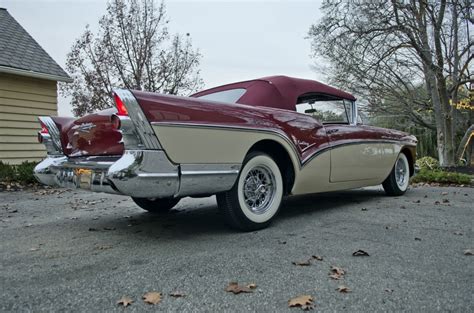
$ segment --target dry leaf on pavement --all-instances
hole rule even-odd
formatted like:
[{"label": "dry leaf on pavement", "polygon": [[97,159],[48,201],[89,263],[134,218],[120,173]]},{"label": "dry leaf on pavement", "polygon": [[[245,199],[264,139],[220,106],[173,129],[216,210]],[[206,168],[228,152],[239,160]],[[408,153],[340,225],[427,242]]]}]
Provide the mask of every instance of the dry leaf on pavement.
[{"label": "dry leaf on pavement", "polygon": [[133,302],[133,301],[130,297],[126,296],[123,296],[117,303],[118,305],[122,305],[122,306],[126,307],[132,304]]},{"label": "dry leaf on pavement", "polygon": [[337,280],[342,279],[345,273],[345,271],[344,270],[340,268],[335,266],[331,266],[330,274],[330,278]]},{"label": "dry leaf on pavement", "polygon": [[296,297],[289,300],[288,302],[288,306],[291,307],[301,307],[301,309],[306,310],[314,309],[313,308],[313,297],[310,295],[302,295],[297,297]]},{"label": "dry leaf on pavement", "polygon": [[169,296],[177,298],[182,297],[183,297],[187,296],[183,293],[178,291],[174,291],[174,292],[169,293]]},{"label": "dry leaf on pavement", "polygon": [[352,290],[347,287],[347,286],[342,285],[340,286],[336,289],[336,290],[342,293],[348,293],[352,291]]},{"label": "dry leaf on pavement", "polygon": [[354,254],[351,255],[356,256],[369,256],[369,255],[366,251],[362,250],[358,250],[352,253]]},{"label": "dry leaf on pavement", "polygon": [[309,258],[308,260],[304,261],[295,261],[291,263],[298,266],[307,266],[311,265],[310,260]]},{"label": "dry leaf on pavement", "polygon": [[149,304],[157,304],[161,302],[162,298],[162,294],[161,292],[157,292],[151,291],[153,292],[148,292],[145,294],[144,294],[142,298],[144,301],[145,302]]},{"label": "dry leaf on pavement", "polygon": [[252,293],[253,291],[250,287],[246,286],[239,286],[237,282],[230,282],[228,286],[226,287],[225,291],[235,293],[233,294],[248,293]]}]

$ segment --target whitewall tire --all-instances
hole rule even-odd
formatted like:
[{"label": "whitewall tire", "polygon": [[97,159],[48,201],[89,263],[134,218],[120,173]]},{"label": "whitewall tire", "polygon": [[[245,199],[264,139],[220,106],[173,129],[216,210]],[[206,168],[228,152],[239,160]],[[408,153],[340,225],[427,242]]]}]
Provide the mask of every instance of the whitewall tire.
[{"label": "whitewall tire", "polygon": [[246,231],[250,231],[267,227],[276,215],[280,207],[283,196],[283,178],[280,170],[276,162],[268,155],[261,152],[252,152],[247,155],[237,181],[232,189],[226,192],[217,195],[218,205],[228,224],[235,228]]},{"label": "whitewall tire", "polygon": [[409,161],[404,153],[400,153],[390,174],[387,178],[382,184],[386,194],[392,196],[396,196],[404,194],[407,190],[409,185],[410,171]]}]

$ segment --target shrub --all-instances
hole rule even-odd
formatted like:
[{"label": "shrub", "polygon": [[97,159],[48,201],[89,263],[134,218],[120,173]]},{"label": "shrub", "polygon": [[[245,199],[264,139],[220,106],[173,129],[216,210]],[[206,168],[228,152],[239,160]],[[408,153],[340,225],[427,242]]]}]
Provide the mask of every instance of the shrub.
[{"label": "shrub", "polygon": [[434,170],[430,170],[425,168],[420,170],[412,179],[412,183],[417,183],[421,182],[428,183],[453,184],[462,185],[467,185],[471,184],[472,176],[470,175],[460,173],[443,171],[438,169]]},{"label": "shrub", "polygon": [[33,170],[37,163],[35,162],[27,162],[29,161],[24,162],[19,165],[14,165],[6,164],[0,161],[0,182],[10,183],[11,182],[16,182],[22,184],[29,184],[37,182],[33,174]]},{"label": "shrub", "polygon": [[9,182],[14,180],[16,175],[15,176],[15,171],[14,167],[8,164],[4,164],[1,160],[0,162],[0,181],[2,181]]},{"label": "shrub", "polygon": [[26,161],[15,167],[17,168],[16,169],[16,177],[17,181],[21,183],[26,184],[36,183],[37,181],[33,174],[34,167],[37,165],[37,162],[30,162]]},{"label": "shrub", "polygon": [[426,169],[430,170],[434,170],[439,169],[440,165],[438,160],[432,157],[427,156],[421,158],[416,161],[416,165],[420,168],[420,170]]}]

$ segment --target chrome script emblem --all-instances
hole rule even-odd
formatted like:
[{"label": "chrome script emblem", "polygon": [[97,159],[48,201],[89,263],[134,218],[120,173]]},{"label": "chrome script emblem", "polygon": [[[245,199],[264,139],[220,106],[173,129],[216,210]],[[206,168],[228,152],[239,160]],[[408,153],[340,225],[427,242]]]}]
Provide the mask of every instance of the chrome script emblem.
[{"label": "chrome script emblem", "polygon": [[92,128],[96,127],[97,126],[93,124],[89,122],[90,123],[83,123],[77,126],[77,131],[85,133],[89,133]]}]

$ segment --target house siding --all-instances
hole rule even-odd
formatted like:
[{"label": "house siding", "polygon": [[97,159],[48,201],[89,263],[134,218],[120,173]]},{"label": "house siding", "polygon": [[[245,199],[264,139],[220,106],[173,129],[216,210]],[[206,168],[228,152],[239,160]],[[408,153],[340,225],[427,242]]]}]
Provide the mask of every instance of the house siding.
[{"label": "house siding", "polygon": [[18,164],[24,161],[39,161],[47,155],[43,145],[37,142],[37,134],[40,129],[40,124],[36,118],[41,115],[57,116],[57,85],[56,81],[52,81],[0,73],[0,160],[6,163],[13,164]]}]

